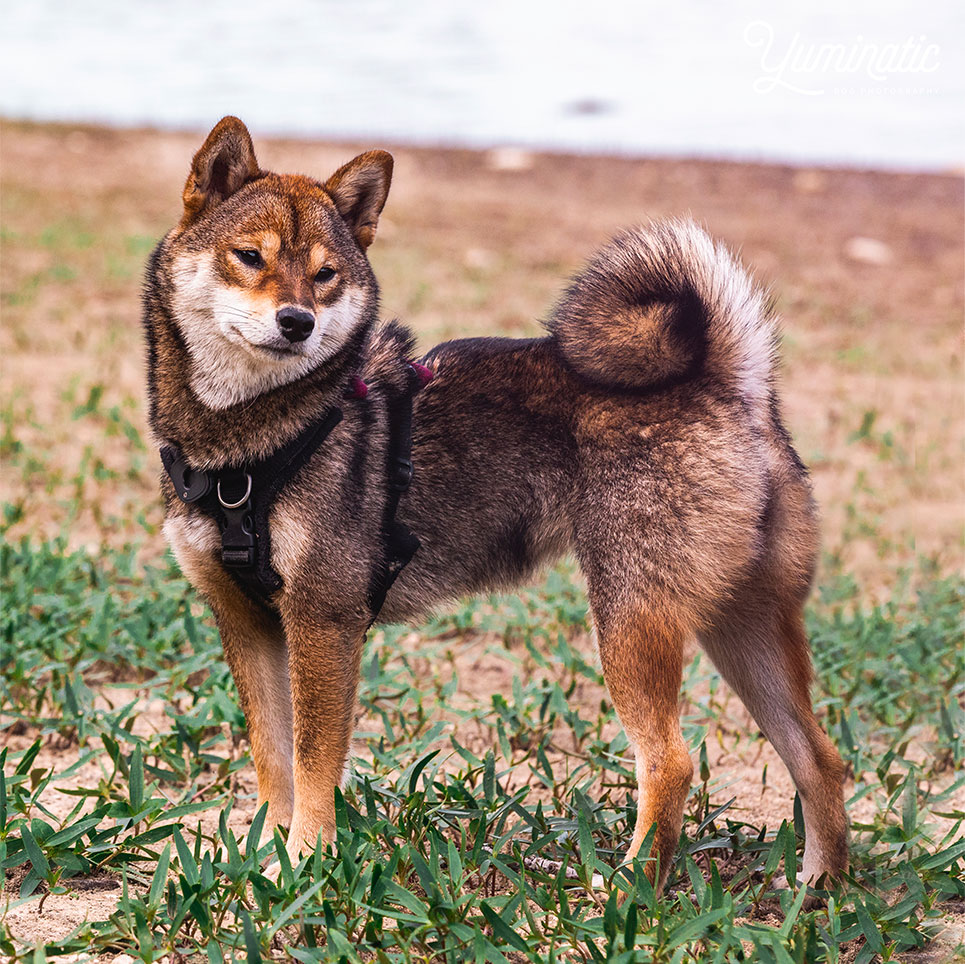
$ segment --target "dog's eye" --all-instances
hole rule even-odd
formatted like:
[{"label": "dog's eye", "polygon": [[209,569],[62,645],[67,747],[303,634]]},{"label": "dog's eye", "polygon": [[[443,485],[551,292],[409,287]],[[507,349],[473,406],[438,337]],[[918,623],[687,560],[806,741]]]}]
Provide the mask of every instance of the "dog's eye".
[{"label": "dog's eye", "polygon": [[235,249],[233,254],[244,264],[250,267],[259,268],[263,266],[263,260],[259,251],[252,249]]},{"label": "dog's eye", "polygon": [[333,268],[327,266],[320,269],[315,276],[316,283],[323,283],[329,281],[335,276],[336,272]]}]

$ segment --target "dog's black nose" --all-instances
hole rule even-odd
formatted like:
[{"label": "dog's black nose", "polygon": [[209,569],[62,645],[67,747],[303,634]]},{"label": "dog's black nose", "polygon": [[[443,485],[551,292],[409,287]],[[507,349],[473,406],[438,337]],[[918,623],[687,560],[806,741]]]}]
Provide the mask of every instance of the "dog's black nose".
[{"label": "dog's black nose", "polygon": [[276,319],[282,333],[289,342],[293,343],[306,340],[312,332],[315,322],[314,315],[306,310],[291,306],[282,307],[277,313]]}]

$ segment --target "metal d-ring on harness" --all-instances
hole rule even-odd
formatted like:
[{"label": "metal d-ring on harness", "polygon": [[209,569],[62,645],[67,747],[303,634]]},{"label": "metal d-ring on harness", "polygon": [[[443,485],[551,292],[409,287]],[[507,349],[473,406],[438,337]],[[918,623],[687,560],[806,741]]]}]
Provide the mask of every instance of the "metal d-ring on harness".
[{"label": "metal d-ring on harness", "polygon": [[236,509],[244,505],[248,500],[251,494],[252,484],[251,474],[245,473],[247,482],[247,487],[245,492],[237,502],[230,503],[226,502],[221,491],[221,480],[218,480],[216,490],[218,499],[221,505],[225,509]]},{"label": "metal d-ring on harness", "polygon": [[[208,471],[191,468],[178,446],[169,443],[160,449],[161,460],[181,501],[196,505],[218,523],[222,535],[221,562],[249,598],[271,610],[271,598],[285,583],[271,564],[269,514],[276,499],[342,419],[342,411],[335,406],[305,428],[297,437],[264,460]],[[373,623],[394,580],[419,548],[419,539],[395,517],[401,496],[409,487],[413,473],[411,458],[413,395],[426,380],[411,366],[407,386],[399,392],[388,392],[388,490],[383,515],[383,554],[372,574],[367,592]]]}]

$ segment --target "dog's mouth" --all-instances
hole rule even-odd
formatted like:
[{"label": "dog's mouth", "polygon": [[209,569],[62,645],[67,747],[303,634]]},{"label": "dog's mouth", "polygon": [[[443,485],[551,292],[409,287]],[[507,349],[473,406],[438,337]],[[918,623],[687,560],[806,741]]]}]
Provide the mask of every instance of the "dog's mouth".
[{"label": "dog's mouth", "polygon": [[289,358],[293,356],[301,357],[305,353],[300,345],[286,345],[282,346],[266,345],[252,345],[256,350],[270,357],[281,359]]},{"label": "dog's mouth", "polygon": [[267,358],[278,361],[284,361],[289,359],[303,357],[305,353],[305,342],[288,343],[284,338],[267,343],[259,343],[250,341],[239,328],[233,325],[230,328],[231,340],[241,345],[252,354],[260,358]]}]

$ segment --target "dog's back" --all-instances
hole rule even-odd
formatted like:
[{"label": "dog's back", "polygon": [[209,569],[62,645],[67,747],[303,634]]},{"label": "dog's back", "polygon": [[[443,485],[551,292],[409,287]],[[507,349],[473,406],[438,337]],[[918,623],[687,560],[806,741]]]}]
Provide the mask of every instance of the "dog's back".
[{"label": "dog's back", "polygon": [[548,321],[549,337],[529,340],[471,339],[441,344],[424,359],[439,375],[417,401],[415,452],[421,478],[401,506],[409,526],[427,535],[424,549],[387,603],[393,616],[421,609],[429,592],[438,598],[513,585],[566,546],[576,549],[585,567],[596,553],[581,552],[581,544],[625,547],[625,568],[651,600],[662,585],[688,610],[693,631],[706,622],[764,555],[767,542],[781,541],[780,556],[793,560],[798,596],[805,595],[816,551],[816,525],[806,475],[781,424],[774,380],[777,328],[765,298],[728,251],[691,222],[667,221],[625,232],[601,250],[573,282]]}]

